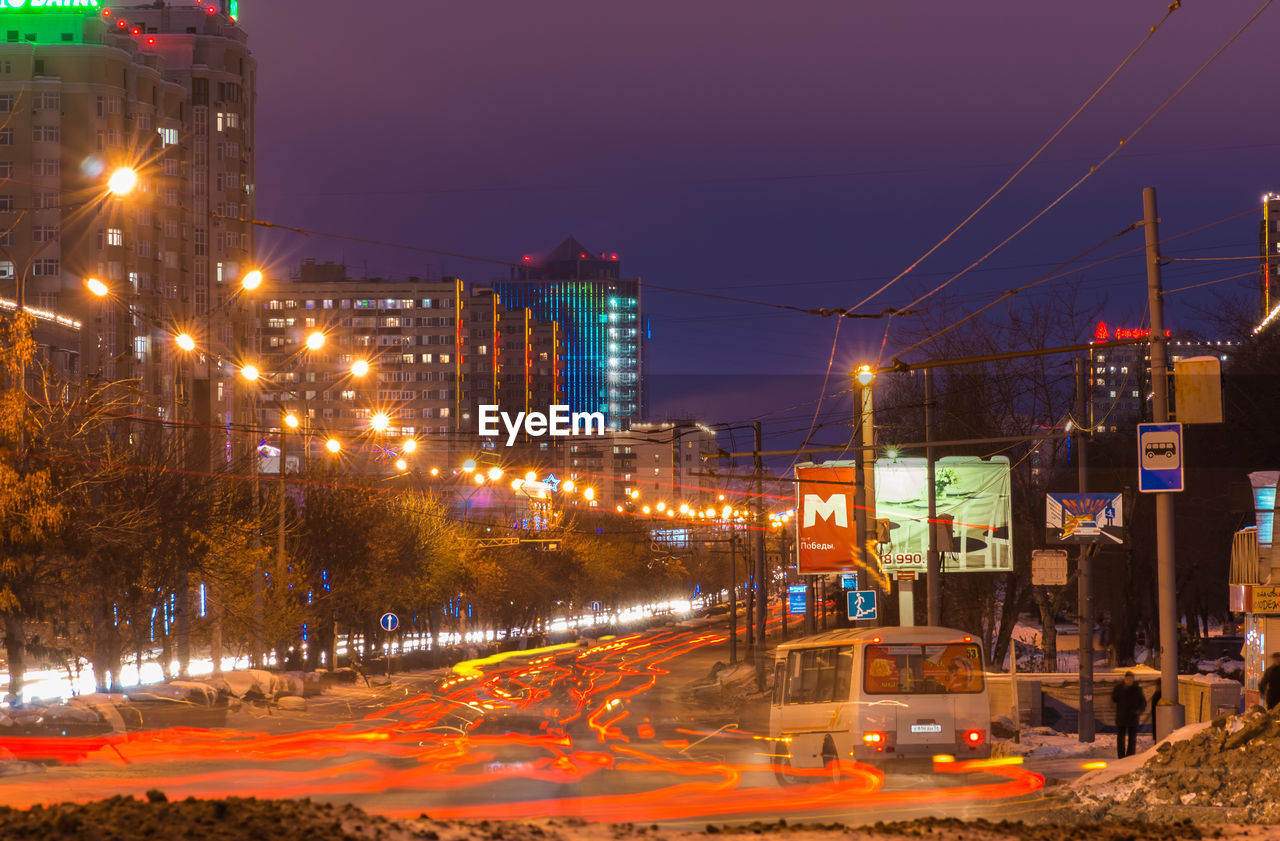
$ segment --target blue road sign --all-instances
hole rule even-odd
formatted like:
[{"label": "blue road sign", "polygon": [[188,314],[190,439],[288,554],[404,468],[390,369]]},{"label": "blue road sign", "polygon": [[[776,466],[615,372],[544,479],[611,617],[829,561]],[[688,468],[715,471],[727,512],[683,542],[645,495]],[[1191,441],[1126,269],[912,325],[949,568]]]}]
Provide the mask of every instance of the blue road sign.
[{"label": "blue road sign", "polygon": [[856,590],[858,587],[858,578],[856,573],[846,573],[841,576],[842,590]]},{"label": "blue road sign", "polygon": [[383,615],[380,619],[380,625],[386,632],[393,632],[398,628],[399,622],[397,615],[389,612]]},{"label": "blue road sign", "polygon": [[871,590],[853,590],[847,592],[848,608],[848,619],[853,620],[876,620],[878,616],[876,593]]},{"label": "blue road sign", "polygon": [[790,585],[788,588],[788,612],[792,615],[802,615],[806,613],[807,599],[807,585]]},{"label": "blue road sign", "polygon": [[1182,425],[1177,423],[1150,423],[1138,425],[1139,459],[1139,490],[1144,493],[1179,492],[1184,489],[1184,477],[1183,438]]},{"label": "blue road sign", "polygon": [[602,610],[602,606],[601,602],[597,601],[593,601],[591,607],[593,613],[600,613]]}]

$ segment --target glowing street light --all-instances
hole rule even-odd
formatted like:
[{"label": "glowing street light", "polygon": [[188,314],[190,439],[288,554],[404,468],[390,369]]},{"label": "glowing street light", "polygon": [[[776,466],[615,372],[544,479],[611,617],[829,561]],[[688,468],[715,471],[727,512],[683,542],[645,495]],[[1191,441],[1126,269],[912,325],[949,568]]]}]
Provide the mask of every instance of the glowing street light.
[{"label": "glowing street light", "polygon": [[307,348],[313,351],[321,349],[325,343],[325,335],[319,331],[314,331],[307,336],[306,341]]},{"label": "glowing street light", "polygon": [[90,278],[86,281],[86,285],[92,294],[98,297],[106,297],[109,293],[109,287],[101,281],[95,278]]},{"label": "glowing street light", "polygon": [[139,179],[136,171],[129,167],[120,167],[113,171],[108,180],[108,191],[115,196],[124,196],[130,194],[137,187]]},{"label": "glowing street light", "polygon": [[285,425],[292,429],[298,429],[300,422],[298,416],[292,413],[287,413],[284,419]]},{"label": "glowing street light", "polygon": [[688,514],[690,509],[688,503],[682,503],[679,508],[680,514],[684,515]]},{"label": "glowing street light", "polygon": [[660,513],[666,509],[666,503],[662,501],[656,502],[656,508]]},{"label": "glowing street light", "polygon": [[245,379],[252,382],[258,380],[260,373],[259,369],[251,364],[242,367],[240,371],[241,376]]},{"label": "glowing street light", "polygon": [[524,479],[516,478],[511,481],[511,487],[513,491],[519,491],[524,483]]},{"label": "glowing street light", "polygon": [[466,459],[462,465],[462,470],[467,473],[471,473],[475,471],[477,466],[474,459]]},{"label": "glowing street light", "polygon": [[593,488],[587,487],[583,492],[583,496],[589,503],[595,499],[595,492]]},{"label": "glowing street light", "polygon": [[417,450],[417,443],[415,438],[409,437],[404,440],[402,444],[402,452],[411,454]]},{"label": "glowing street light", "polygon": [[351,366],[351,374],[356,377],[362,377],[368,374],[369,370],[369,363],[366,361],[361,359],[353,362]]},{"label": "glowing street light", "polygon": [[535,471],[530,471],[525,474],[524,481],[532,483],[537,481],[537,475]]},{"label": "glowing street light", "polygon": [[482,485],[485,480],[485,475],[482,473],[476,473],[474,476],[474,480],[478,485]]},{"label": "glowing street light", "polygon": [[337,438],[330,438],[325,442],[325,447],[330,453],[335,454],[339,453],[341,449],[341,445]]},{"label": "glowing street light", "polygon": [[642,509],[643,513],[647,515],[651,513],[651,509],[650,506],[646,505],[642,507]]},{"label": "glowing street light", "polygon": [[193,337],[186,333],[181,333],[175,337],[175,342],[180,349],[189,352],[194,350],[196,345]]},{"label": "glowing street light", "polygon": [[384,432],[389,426],[390,420],[388,416],[385,412],[379,411],[374,414],[370,420],[370,428],[379,433]]},{"label": "glowing street light", "polygon": [[406,460],[401,458],[395,462],[395,466],[398,471],[403,472],[407,471],[408,467],[408,464]]},{"label": "glowing street light", "polygon": [[242,288],[247,291],[252,291],[257,289],[261,284],[263,280],[263,273],[259,270],[254,269],[244,275],[241,281]]},{"label": "glowing street light", "polygon": [[500,467],[494,466],[489,469],[488,474],[489,479],[496,481],[502,477],[503,473]]},{"label": "glowing street light", "polygon": [[573,493],[576,487],[575,483],[571,480],[565,480],[561,486],[562,490],[567,493]]},{"label": "glowing street light", "polygon": [[432,467],[429,472],[432,477],[438,476],[440,471],[438,467]]},{"label": "glowing street light", "polygon": [[857,368],[854,375],[855,378],[861,386],[866,387],[870,385],[875,379],[875,373],[871,365],[862,365]]}]

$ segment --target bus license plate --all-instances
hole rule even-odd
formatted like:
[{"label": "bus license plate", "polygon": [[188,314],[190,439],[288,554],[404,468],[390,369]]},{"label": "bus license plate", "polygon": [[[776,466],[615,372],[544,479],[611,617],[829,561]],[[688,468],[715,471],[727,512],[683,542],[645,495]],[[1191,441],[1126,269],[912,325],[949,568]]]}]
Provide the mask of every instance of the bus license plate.
[{"label": "bus license plate", "polygon": [[938,733],[942,732],[942,727],[938,724],[918,724],[910,726],[911,733]]}]

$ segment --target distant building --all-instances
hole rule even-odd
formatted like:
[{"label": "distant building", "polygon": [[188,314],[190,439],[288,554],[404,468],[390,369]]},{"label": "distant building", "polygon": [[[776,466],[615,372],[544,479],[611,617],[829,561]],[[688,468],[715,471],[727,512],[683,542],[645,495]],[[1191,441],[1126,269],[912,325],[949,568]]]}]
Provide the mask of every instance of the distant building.
[{"label": "distant building", "polygon": [[[1151,419],[1150,401],[1151,381],[1149,344],[1136,344],[1092,349],[1089,387],[1091,425],[1104,431],[1124,431]],[[1211,356],[1216,357],[1225,365],[1238,346],[1235,342],[1200,339],[1190,332],[1170,333],[1167,344],[1170,375],[1175,362],[1189,358]],[[1123,339],[1142,338],[1150,334],[1145,328],[1123,328],[1099,321],[1092,338],[1096,342]],[[1174,411],[1173,380],[1170,376],[1170,409]]]},{"label": "distant building", "polygon": [[522,265],[512,270],[510,278],[493,283],[493,289],[508,309],[528,308],[537,320],[558,323],[565,364],[565,398],[572,411],[604,412],[610,429],[624,430],[643,418],[645,407],[644,372],[644,350],[648,329],[641,305],[641,279],[621,277],[621,265],[615,253],[595,254],[571,236],[544,258],[525,257]]},{"label": "distant building", "polygon": [[715,501],[718,485],[704,459],[719,452],[716,432],[692,419],[659,423],[636,423],[628,430],[591,438],[570,438],[564,448],[564,474],[579,484],[586,483],[595,487],[600,506],[611,508],[630,505],[637,509],[644,505],[656,506],[658,502],[677,508],[682,503],[702,508]]},{"label": "distant building", "polygon": [[[385,440],[398,446],[405,437],[413,437],[422,451],[420,458],[432,458],[443,468],[481,449],[475,434],[478,405],[492,402],[520,411],[540,400],[557,402],[563,374],[555,350],[557,326],[534,321],[527,310],[507,311],[490,289],[468,294],[459,278],[392,280],[348,277],[344,265],[305,261],[294,279],[267,282],[251,300],[257,321],[263,380],[259,389],[257,426],[278,432],[287,412],[302,418],[315,447],[327,436],[376,442],[370,426],[379,412],[388,419]],[[307,336],[318,331],[326,337],[319,349],[307,348]]]},{"label": "distant building", "polygon": [[1269,317],[1280,307],[1280,194],[1268,193],[1262,196],[1262,216],[1259,235],[1260,257],[1259,295],[1260,303],[1260,321]]}]

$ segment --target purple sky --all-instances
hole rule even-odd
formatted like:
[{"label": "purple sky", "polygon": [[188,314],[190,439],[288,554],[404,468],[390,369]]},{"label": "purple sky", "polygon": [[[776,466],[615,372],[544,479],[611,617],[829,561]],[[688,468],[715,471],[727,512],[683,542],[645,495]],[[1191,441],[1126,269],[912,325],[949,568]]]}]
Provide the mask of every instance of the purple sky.
[{"label": "purple sky", "polygon": [[[242,21],[260,65],[258,138],[259,216],[274,222],[504,259],[547,250],[571,233],[596,250],[620,253],[626,271],[659,285],[716,291],[810,307],[851,305],[937,242],[1053,131],[1163,14],[1169,0],[940,3],[852,3],[847,0],[663,0],[629,3],[580,0],[355,3],[336,0],[242,0]],[[1271,9],[1113,164],[987,265],[1016,268],[978,273],[955,284],[957,295],[1010,288],[1141,217],[1140,188],[1157,186],[1166,236],[1249,208],[1280,181],[1273,162],[1280,147],[1274,44],[1280,34],[1280,9]],[[961,235],[869,308],[901,305],[1014,230],[1158,105],[1256,9],[1262,0],[1186,3],[1104,95],[1015,186]],[[830,349],[833,321],[654,291],[645,300],[655,322],[650,371],[719,374],[822,372]],[[343,259],[358,272],[399,276],[447,271],[478,282],[494,275],[495,267],[316,238],[275,237],[264,243],[282,270],[304,258]],[[1140,259],[1098,270],[1092,291],[1108,293],[1108,313],[1118,322],[1141,317],[1146,292]],[[1212,255],[1251,253],[1258,220],[1253,215],[1182,242]],[[879,343],[880,327],[846,323],[838,360],[845,366]],[[1167,287],[1244,270],[1239,262],[1168,270]],[[1170,300],[1172,325],[1193,326],[1191,311]]]}]

